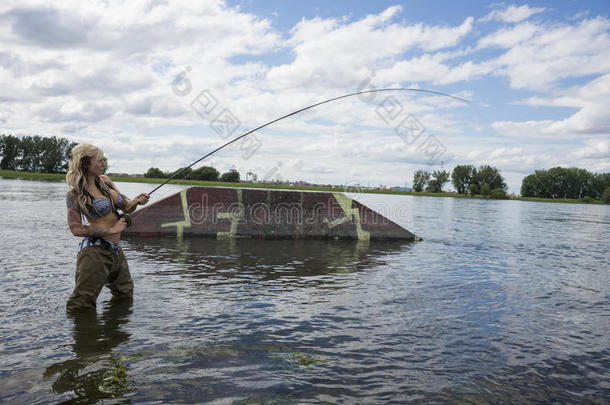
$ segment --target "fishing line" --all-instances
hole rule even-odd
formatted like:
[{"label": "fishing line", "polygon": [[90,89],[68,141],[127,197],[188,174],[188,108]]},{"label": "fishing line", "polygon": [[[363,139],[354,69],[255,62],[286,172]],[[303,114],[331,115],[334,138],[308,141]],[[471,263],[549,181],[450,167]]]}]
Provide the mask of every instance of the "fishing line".
[{"label": "fishing line", "polygon": [[465,103],[469,103],[469,101],[462,98],[438,91],[412,88],[384,88],[382,89],[377,89],[361,91],[356,92],[336,97],[313,104],[290,113],[275,119],[253,129],[239,136],[208,153],[173,175],[151,191],[149,195],[153,193],[167,183],[174,179],[197,163],[248,135],[253,133],[274,123],[284,119],[320,105],[341,99],[358,95],[370,93],[390,91],[404,91],[419,92],[438,95],[455,99]]}]

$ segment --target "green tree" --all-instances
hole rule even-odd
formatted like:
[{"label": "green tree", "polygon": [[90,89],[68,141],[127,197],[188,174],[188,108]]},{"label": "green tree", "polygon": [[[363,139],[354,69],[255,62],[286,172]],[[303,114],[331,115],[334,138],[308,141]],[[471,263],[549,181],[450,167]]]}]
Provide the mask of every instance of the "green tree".
[{"label": "green tree", "polygon": [[21,138],[19,154],[18,160],[18,164],[19,170],[30,172],[38,172],[39,160],[39,151],[40,147],[39,142],[39,136],[26,136]]},{"label": "green tree", "polygon": [[235,171],[228,171],[230,172],[223,173],[220,178],[220,181],[225,182],[238,182],[240,181],[240,177],[239,172]]},{"label": "green tree", "polygon": [[507,197],[507,195],[503,188],[497,188],[490,191],[490,198],[495,199],[506,199]]},{"label": "green tree", "polygon": [[610,204],[610,186],[605,189],[605,190],[602,194],[600,200],[601,198],[601,201],[607,204]]},{"label": "green tree", "polygon": [[430,179],[430,175],[431,176],[429,172],[424,170],[418,170],[414,173],[413,188],[416,192],[421,192],[424,188]]},{"label": "green tree", "polygon": [[151,167],[148,170],[144,175],[144,177],[149,178],[164,178],[165,176],[165,174],[158,168]]},{"label": "green tree", "polygon": [[587,195],[591,192],[592,175],[593,174],[584,169],[555,167],[550,169],[548,172],[549,187],[554,195],[559,198],[567,198],[580,199]]},{"label": "green tree", "polygon": [[501,188],[505,190],[507,187],[502,176],[497,168],[488,165],[484,165],[478,167],[473,173],[473,177],[472,182],[477,184],[480,191],[485,183],[489,185],[490,189]]},{"label": "green tree", "polygon": [[0,169],[5,170],[17,170],[18,166],[18,159],[20,148],[20,139],[12,135],[2,135],[0,138],[0,154],[2,155],[2,159],[0,162]]},{"label": "green tree", "polygon": [[19,170],[33,172],[56,173],[64,173],[68,170],[69,153],[76,143],[70,143],[68,139],[55,137],[27,136],[20,138],[8,135],[0,137],[0,147],[3,157],[0,168],[4,169]]},{"label": "green tree", "polygon": [[69,165],[70,154],[73,148],[79,144],[76,142],[69,142],[66,138],[65,142],[66,141],[64,145],[63,154],[62,165],[60,171],[61,173],[65,173],[68,171]]},{"label": "green tree", "polygon": [[219,178],[219,173],[215,168],[207,166],[203,166],[193,171],[190,177],[192,179],[208,181],[217,181]]},{"label": "green tree", "polygon": [[472,184],[468,187],[468,191],[470,195],[475,195],[479,194],[479,188],[477,184]]},{"label": "green tree", "polygon": [[42,152],[41,157],[41,165],[42,163],[41,171],[48,173],[59,173],[64,172],[67,168],[67,158],[65,152],[69,145],[69,141],[64,138],[59,138],[55,137],[46,137],[41,139],[41,148]]},{"label": "green tree", "polygon": [[599,198],[607,186],[610,185],[610,173],[598,174],[593,174],[585,169],[556,167],[546,170],[544,169],[535,171],[535,173],[523,179],[521,190],[521,195],[527,197],[558,198],[564,198],[581,199],[587,196],[595,199]]},{"label": "green tree", "polygon": [[168,178],[173,177],[173,176],[178,174],[177,179],[183,179],[187,177],[190,177],[191,172],[192,174],[192,169],[189,167],[183,167],[173,172],[165,173],[165,177]]},{"label": "green tree", "polygon": [[589,195],[597,199],[601,199],[603,194],[608,187],[610,187],[610,173],[600,173],[598,174],[593,174],[591,182],[590,193]]},{"label": "green tree", "polygon": [[562,193],[561,192],[562,184],[563,168],[558,167],[547,170],[541,170],[540,173],[536,173],[539,180],[551,198],[560,198]]},{"label": "green tree", "polygon": [[428,185],[425,191],[436,193],[441,193],[443,187],[449,180],[450,174],[446,171],[439,171],[435,170],[432,174],[432,178],[428,181]]},{"label": "green tree", "polygon": [[[547,192],[542,185],[537,176],[537,174],[533,174],[525,177],[522,181],[521,189],[520,194],[524,197],[540,197],[547,196]],[[535,172],[538,173],[538,171]]]},{"label": "green tree", "polygon": [[[488,183],[484,183],[481,187],[481,195],[485,196],[487,197],[491,195],[491,188]],[[498,189],[493,189],[496,190]]]},{"label": "green tree", "polygon": [[459,165],[454,168],[452,172],[451,179],[452,183],[456,190],[460,194],[467,194],[472,181],[475,170],[474,166],[468,165]]},{"label": "green tree", "polygon": [[580,199],[586,196],[592,196],[593,192],[592,188],[593,184],[593,174],[585,169],[573,168],[569,168],[567,171],[566,181],[568,183],[566,187],[566,194],[573,195]]},{"label": "green tree", "polygon": [[55,137],[42,137],[38,135],[34,136],[26,136],[21,139],[19,159],[19,169],[30,172],[46,172],[51,173],[59,171],[62,161],[62,153],[59,140]]}]

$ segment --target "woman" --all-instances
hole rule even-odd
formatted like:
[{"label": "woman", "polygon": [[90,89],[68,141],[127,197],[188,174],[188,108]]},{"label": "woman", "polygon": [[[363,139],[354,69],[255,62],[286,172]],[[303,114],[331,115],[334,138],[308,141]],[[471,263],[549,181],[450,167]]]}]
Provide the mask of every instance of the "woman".
[{"label": "woman", "polygon": [[[72,234],[84,238],[80,243],[77,259],[75,287],[67,303],[68,310],[91,308],[95,308],[97,298],[103,286],[107,286],[115,297],[132,297],[133,284],[126,259],[119,245],[120,235],[127,225],[125,219],[119,217],[118,209],[130,214],[140,205],[146,204],[150,198],[145,192],[130,200],[120,193],[109,177],[103,175],[106,164],[102,150],[91,144],[80,144],[72,149],[69,162],[69,169],[66,177],[68,185],[73,188],[66,195],[68,223]],[[83,223],[83,216],[87,219],[88,224]]]}]

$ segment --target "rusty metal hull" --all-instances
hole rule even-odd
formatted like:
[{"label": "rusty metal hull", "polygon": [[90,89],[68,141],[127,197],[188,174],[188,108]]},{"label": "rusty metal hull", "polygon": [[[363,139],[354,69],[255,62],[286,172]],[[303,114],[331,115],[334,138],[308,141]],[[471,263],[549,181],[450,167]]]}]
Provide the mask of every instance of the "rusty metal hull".
[{"label": "rusty metal hull", "polygon": [[369,240],[394,240],[417,241],[418,237],[407,230],[360,203],[341,193],[239,188],[206,187],[191,187],[139,210],[132,215],[133,224],[124,231],[124,235],[147,236],[174,235],[180,237],[187,235],[204,236],[219,238],[301,239],[314,238]]}]

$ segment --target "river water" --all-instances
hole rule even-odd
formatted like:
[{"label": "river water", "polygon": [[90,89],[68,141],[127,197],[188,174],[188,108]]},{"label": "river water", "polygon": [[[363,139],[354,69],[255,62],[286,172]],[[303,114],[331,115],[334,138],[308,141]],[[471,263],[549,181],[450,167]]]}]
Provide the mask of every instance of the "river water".
[{"label": "river water", "polygon": [[[287,241],[133,238],[122,241],[136,287],[133,302],[111,300],[107,289],[99,297],[97,313],[74,317],[66,315],[65,304],[73,285],[78,240],[66,227],[65,183],[0,179],[0,288],[0,402],[13,403],[364,403],[567,403],[610,402],[610,206],[380,195],[354,196],[424,239],[419,243],[324,241]],[[105,394],[100,382],[120,360],[126,367],[125,387]],[[132,196],[153,189],[150,184],[118,183],[122,193]],[[153,194],[155,200],[183,189],[172,184]]]}]

